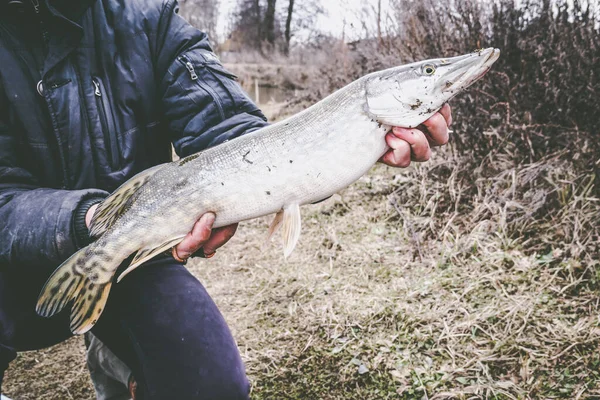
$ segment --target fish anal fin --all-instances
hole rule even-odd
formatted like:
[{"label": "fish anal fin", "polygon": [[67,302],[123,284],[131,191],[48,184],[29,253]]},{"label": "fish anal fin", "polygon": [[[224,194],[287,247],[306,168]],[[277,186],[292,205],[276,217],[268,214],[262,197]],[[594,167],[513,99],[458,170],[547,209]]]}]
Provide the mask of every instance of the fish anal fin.
[{"label": "fish anal fin", "polygon": [[179,236],[164,243],[154,248],[148,249],[142,249],[138,251],[138,252],[126,270],[121,273],[117,279],[117,284],[127,275],[143,263],[153,258],[159,254],[176,245],[185,237],[183,236]]},{"label": "fish anal fin", "polygon": [[93,237],[99,237],[128,209],[133,196],[147,181],[153,174],[165,165],[158,165],[139,173],[127,181],[114,191],[112,194],[102,201],[94,213],[90,229],[90,235]]},{"label": "fish anal fin", "polygon": [[282,221],[282,229],[284,249],[284,257],[287,258],[293,251],[299,239],[301,228],[301,218],[299,205],[297,202],[284,207]]}]

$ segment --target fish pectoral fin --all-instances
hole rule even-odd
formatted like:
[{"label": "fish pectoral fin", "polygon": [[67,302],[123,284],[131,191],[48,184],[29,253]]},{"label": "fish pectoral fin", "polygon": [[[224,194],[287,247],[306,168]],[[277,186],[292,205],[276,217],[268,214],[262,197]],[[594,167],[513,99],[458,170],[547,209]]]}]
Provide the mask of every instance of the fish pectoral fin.
[{"label": "fish pectoral fin", "polygon": [[127,275],[143,263],[151,259],[170,248],[178,244],[186,236],[180,236],[173,239],[171,239],[160,245],[154,248],[147,249],[143,249],[139,250],[134,258],[131,263],[125,271],[121,273],[117,279],[117,284]]},{"label": "fish pectoral fin", "polygon": [[277,212],[274,218],[269,227],[268,234],[266,241],[267,242],[271,241],[275,234],[279,229],[281,226],[283,218],[284,212],[282,209],[281,211]]},{"label": "fish pectoral fin", "polygon": [[294,203],[284,207],[282,221],[282,229],[284,249],[284,257],[287,258],[293,251],[299,239],[301,228],[301,221],[300,208],[298,203]]},{"label": "fish pectoral fin", "polygon": [[118,188],[109,196],[100,203],[93,216],[90,229],[90,235],[93,237],[99,237],[127,210],[129,205],[132,200],[133,196],[147,181],[153,174],[165,165],[158,165],[139,173],[127,181]]}]

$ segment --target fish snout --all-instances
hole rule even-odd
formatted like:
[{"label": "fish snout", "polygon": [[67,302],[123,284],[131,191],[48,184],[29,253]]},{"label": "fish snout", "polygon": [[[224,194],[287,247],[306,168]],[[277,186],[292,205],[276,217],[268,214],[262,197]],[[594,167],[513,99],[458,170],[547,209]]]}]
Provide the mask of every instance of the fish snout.
[{"label": "fish snout", "polygon": [[453,69],[444,77],[440,81],[440,85],[443,93],[449,91],[453,93],[457,92],[469,86],[481,78],[490,69],[492,64],[499,58],[500,50],[496,48],[489,48],[478,50],[468,55],[460,57],[457,61]]}]

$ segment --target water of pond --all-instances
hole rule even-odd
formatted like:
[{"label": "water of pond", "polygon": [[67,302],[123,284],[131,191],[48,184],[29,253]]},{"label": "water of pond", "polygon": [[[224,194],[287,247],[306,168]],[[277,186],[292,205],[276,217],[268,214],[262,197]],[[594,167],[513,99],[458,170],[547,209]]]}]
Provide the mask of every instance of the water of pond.
[{"label": "water of pond", "polygon": [[243,85],[243,88],[247,93],[252,100],[259,105],[273,103],[280,103],[284,102],[288,100],[293,96],[293,92],[288,91],[278,87],[257,84],[258,88],[253,81],[250,85],[247,84]]}]

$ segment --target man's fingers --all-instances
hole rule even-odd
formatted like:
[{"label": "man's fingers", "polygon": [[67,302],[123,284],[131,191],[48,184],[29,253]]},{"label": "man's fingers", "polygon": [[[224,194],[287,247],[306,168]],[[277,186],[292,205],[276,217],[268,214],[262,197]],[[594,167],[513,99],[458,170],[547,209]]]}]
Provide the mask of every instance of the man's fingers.
[{"label": "man's fingers", "polygon": [[205,256],[209,257],[216,252],[216,250],[222,246],[230,240],[237,230],[238,224],[234,224],[227,226],[223,227],[213,230],[212,234],[208,241],[203,245],[203,249]]},{"label": "man's fingers", "polygon": [[[417,129],[410,129],[394,127],[392,133],[396,138],[406,142],[410,145],[411,153],[411,159],[415,161],[426,161],[431,157],[431,152],[428,141],[424,133]],[[395,147],[388,140],[388,145],[393,148]]]},{"label": "man's fingers", "polygon": [[99,204],[95,204],[91,206],[86,213],[85,219],[86,227],[89,228],[91,224],[93,217],[94,214]]},{"label": "man's fingers", "polygon": [[452,120],[453,122],[451,108],[448,103],[445,103],[439,111],[439,113],[443,116],[446,121],[446,124],[449,128],[452,124]]},{"label": "man's fingers", "polygon": [[431,117],[423,123],[427,131],[427,137],[429,141],[432,146],[439,146],[443,145],[447,143],[449,138],[448,127],[446,118],[439,112]]},{"label": "man's fingers", "polygon": [[390,166],[395,167],[399,167],[404,168],[409,166],[411,161],[411,148],[409,143],[403,140],[398,138],[392,134],[388,134],[386,137],[386,141],[388,145],[391,149],[387,152],[383,156],[380,161]]},{"label": "man's fingers", "polygon": [[196,222],[191,232],[189,232],[183,240],[176,246],[175,250],[178,257],[185,260],[190,257],[193,253],[197,251],[210,239],[212,231],[212,225],[215,219],[215,214],[211,213],[206,213]]}]

